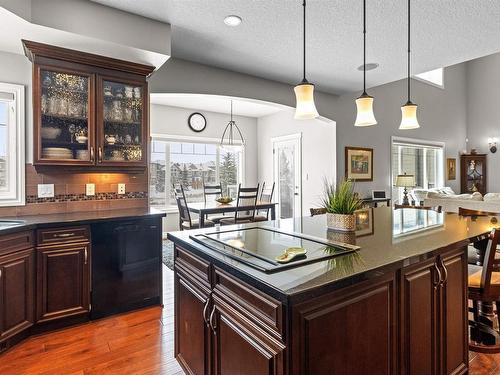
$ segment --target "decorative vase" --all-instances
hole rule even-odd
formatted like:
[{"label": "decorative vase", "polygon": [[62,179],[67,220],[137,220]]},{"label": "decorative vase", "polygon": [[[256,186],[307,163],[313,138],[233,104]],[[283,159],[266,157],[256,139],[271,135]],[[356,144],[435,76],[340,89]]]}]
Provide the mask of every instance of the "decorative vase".
[{"label": "decorative vase", "polygon": [[341,231],[329,229],[327,229],[327,234],[326,236],[329,241],[352,245],[356,245],[356,233],[353,231]]},{"label": "decorative vase", "polygon": [[355,215],[352,214],[350,215],[327,213],[327,227],[334,230],[349,232],[350,231],[355,231],[356,227]]}]

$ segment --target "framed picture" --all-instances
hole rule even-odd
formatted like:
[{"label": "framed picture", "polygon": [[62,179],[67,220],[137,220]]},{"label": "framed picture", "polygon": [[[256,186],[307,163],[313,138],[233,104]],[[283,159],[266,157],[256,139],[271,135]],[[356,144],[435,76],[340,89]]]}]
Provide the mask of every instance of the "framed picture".
[{"label": "framed picture", "polygon": [[448,158],[447,161],[447,180],[456,180],[456,159],[454,158]]},{"label": "framed picture", "polygon": [[367,209],[362,209],[355,212],[356,228],[356,237],[361,237],[370,235],[374,234],[373,208],[365,208]]},{"label": "framed picture", "polygon": [[354,181],[373,181],[373,149],[369,148],[365,148],[353,147],[347,146],[349,147],[345,147],[345,175],[346,179]]}]

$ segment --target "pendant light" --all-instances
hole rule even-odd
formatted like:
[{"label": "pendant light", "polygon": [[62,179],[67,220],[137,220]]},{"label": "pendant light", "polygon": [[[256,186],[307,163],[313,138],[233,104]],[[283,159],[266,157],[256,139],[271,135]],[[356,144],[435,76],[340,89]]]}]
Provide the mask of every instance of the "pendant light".
[{"label": "pendant light", "polygon": [[308,82],[306,78],[306,0],[303,0],[303,81],[294,87],[296,98],[296,106],[295,119],[313,119],[319,117],[314,101],[314,85]]},{"label": "pendant light", "polygon": [[354,126],[358,127],[364,127],[378,124],[373,112],[373,97],[366,93],[366,0],[363,0],[363,92],[360,97],[356,99],[357,115]]},{"label": "pendant light", "polygon": [[411,53],[410,44],[410,5],[410,0],[408,0],[408,58],[407,68],[408,70],[407,82],[408,98],[407,102],[401,107],[402,117],[399,129],[404,130],[416,129],[420,127],[417,118],[417,105],[411,102],[410,96],[411,92],[411,80],[410,57]]},{"label": "pendant light", "polygon": [[245,142],[241,132],[235,121],[233,119],[233,102],[231,99],[231,105],[230,120],[225,128],[225,129],[221,138],[220,147],[228,151],[238,151],[242,145],[244,147]]}]

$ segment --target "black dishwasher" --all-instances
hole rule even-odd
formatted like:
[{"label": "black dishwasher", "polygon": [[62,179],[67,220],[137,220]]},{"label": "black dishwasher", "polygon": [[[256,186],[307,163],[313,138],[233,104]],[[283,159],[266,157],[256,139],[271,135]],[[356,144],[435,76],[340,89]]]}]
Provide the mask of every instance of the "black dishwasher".
[{"label": "black dishwasher", "polygon": [[91,320],[121,312],[128,311],[142,307],[161,304],[161,261],[162,243],[161,218],[125,220],[96,223],[91,226],[92,234],[92,265]]}]

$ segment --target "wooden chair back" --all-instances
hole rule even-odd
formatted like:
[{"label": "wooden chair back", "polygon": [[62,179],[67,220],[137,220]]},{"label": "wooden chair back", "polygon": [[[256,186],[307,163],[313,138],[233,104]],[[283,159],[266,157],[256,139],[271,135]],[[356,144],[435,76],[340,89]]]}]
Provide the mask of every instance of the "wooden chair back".
[{"label": "wooden chair back", "polygon": [[323,215],[327,213],[327,212],[325,208],[309,208],[311,217],[318,215]]},{"label": "wooden chair back", "polygon": [[480,286],[484,294],[488,294],[490,289],[491,283],[491,278],[494,266],[495,259],[495,255],[500,238],[500,229],[493,229],[489,236],[488,244],[486,249],[485,256],[483,262]]},{"label": "wooden chair back", "polygon": [[187,205],[187,202],[184,190],[182,186],[182,185],[178,188],[174,188],[175,190],[176,196],[176,200],[179,212],[179,222],[181,231],[183,229],[182,224],[184,222],[188,222],[190,227],[192,226],[191,216]]},{"label": "wooden chair back", "polygon": [[207,197],[211,196],[215,196],[212,198],[216,199],[221,197],[222,195],[222,188],[221,184],[211,185],[206,185],[203,183],[204,200],[206,204],[207,202]]},{"label": "wooden chair back", "polygon": [[238,191],[237,204],[235,214],[235,223],[242,221],[252,220],[255,216],[256,210],[256,206],[259,193],[259,183],[256,188],[243,188],[239,183]]},{"label": "wooden chair back", "polygon": [[[263,203],[271,203],[273,198],[275,186],[275,185],[274,181],[271,187],[266,189],[266,185],[265,182],[263,182],[259,201]],[[257,214],[259,215],[266,216],[267,220],[269,217],[269,213],[270,209],[260,209],[262,210],[258,210]]]}]

